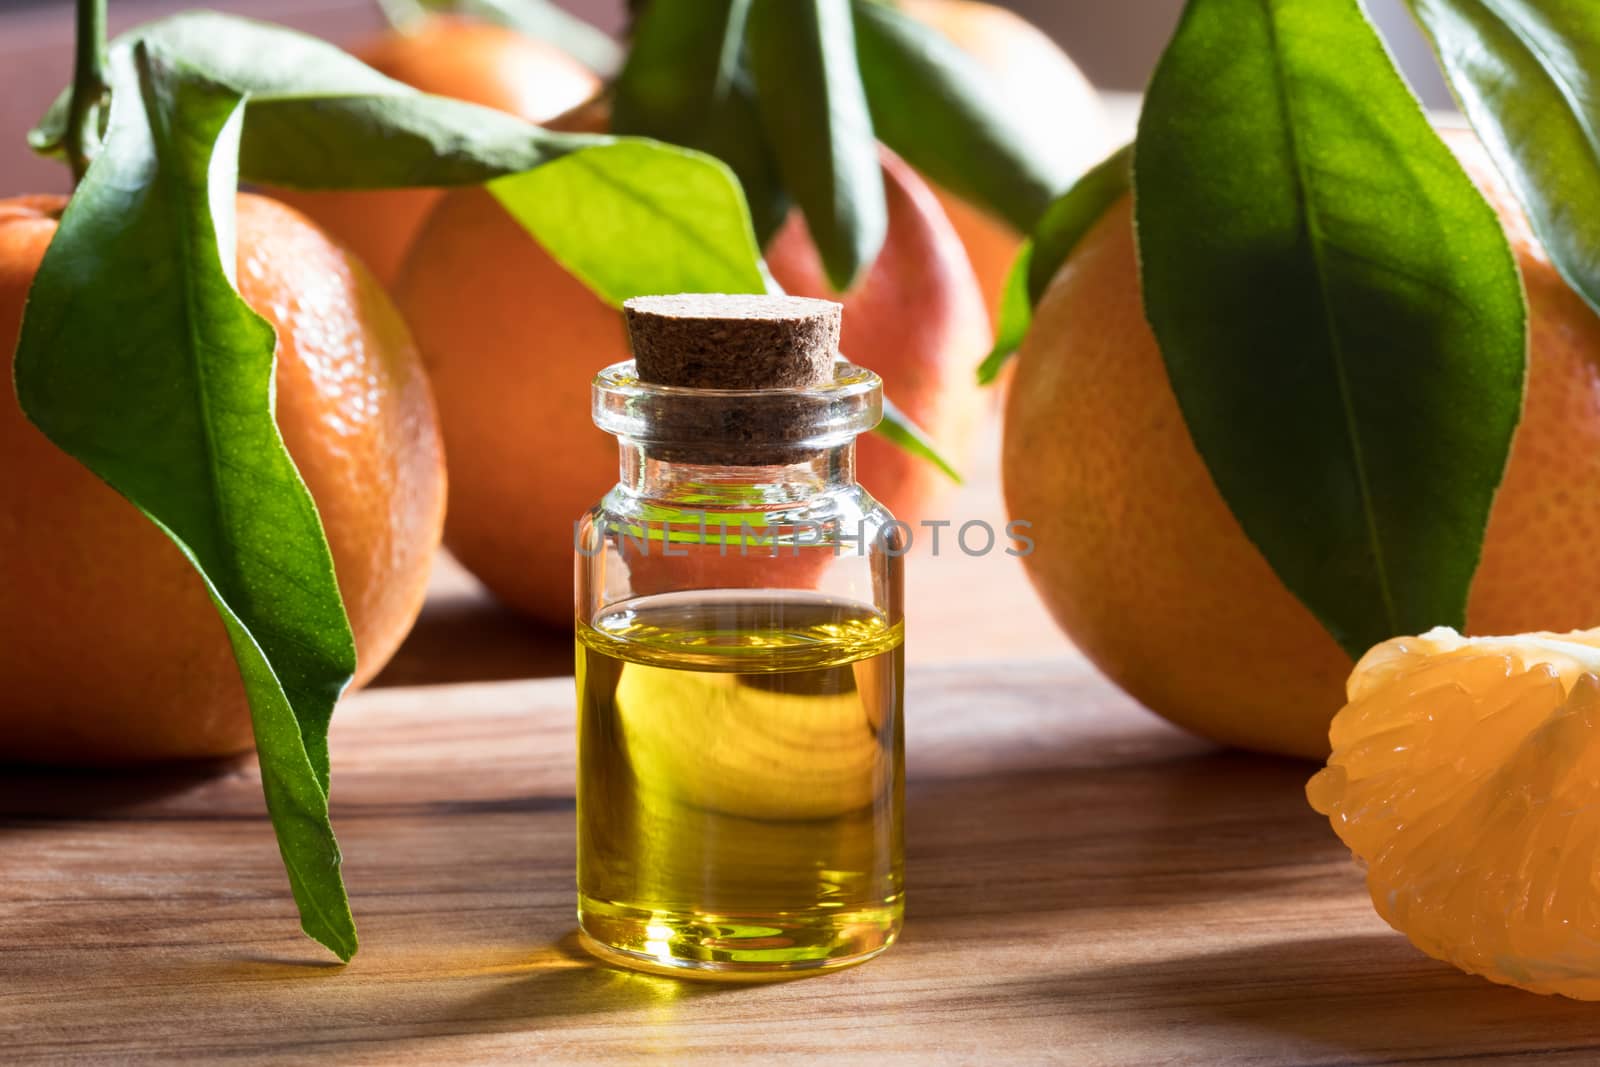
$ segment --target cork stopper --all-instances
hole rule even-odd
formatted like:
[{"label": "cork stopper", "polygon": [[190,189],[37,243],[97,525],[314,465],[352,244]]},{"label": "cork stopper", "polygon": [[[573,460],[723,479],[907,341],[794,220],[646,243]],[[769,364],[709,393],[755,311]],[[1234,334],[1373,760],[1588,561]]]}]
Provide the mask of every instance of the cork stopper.
[{"label": "cork stopper", "polygon": [[882,415],[881,380],[869,370],[845,362],[837,353],[842,305],[828,301],[780,296],[688,294],[634,298],[624,303],[625,316],[635,359],[607,367],[593,381],[593,410],[596,425],[642,451],[645,459],[715,466],[764,466],[808,461],[876,426]]},{"label": "cork stopper", "polygon": [[839,339],[842,306],[832,301],[786,296],[727,294],[681,294],[632,298],[623,307],[639,380],[661,385],[703,389],[750,390],[814,388],[832,380]]}]

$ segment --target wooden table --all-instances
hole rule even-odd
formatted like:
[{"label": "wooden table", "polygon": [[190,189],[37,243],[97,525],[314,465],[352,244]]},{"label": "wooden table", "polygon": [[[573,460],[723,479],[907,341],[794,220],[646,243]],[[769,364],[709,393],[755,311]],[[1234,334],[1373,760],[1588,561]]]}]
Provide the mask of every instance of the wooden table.
[{"label": "wooden table", "polygon": [[[611,971],[587,959],[574,941],[572,681],[527,675],[568,670],[569,635],[538,632],[489,604],[457,568],[444,567],[424,621],[376,688],[349,698],[334,721],[334,811],[364,947],[344,969],[299,935],[251,763],[138,776],[0,771],[0,1060],[171,1061],[180,1058],[434,1064],[453,1061],[806,1056],[832,1060],[1321,1063],[1539,1056],[1539,1063],[1594,1062],[1600,1055],[1600,1008],[1500,988],[1424,958],[1374,916],[1348,854],[1302,799],[1308,765],[1219,751],[1164,724],[1109,687],[1050,626],[1011,559],[913,558],[908,716],[908,918],[903,941],[878,961],[834,975],[763,987],[713,987]],[[949,509],[956,518],[1003,514],[994,485],[979,478]]]},{"label": "wooden table", "polygon": [[589,961],[573,944],[572,705],[569,679],[375,690],[352,698],[335,723],[335,810],[364,947],[344,970],[299,936],[250,765],[213,777],[11,776],[0,791],[0,1035],[7,1058],[170,1061],[181,1055],[299,1063],[323,1055],[358,1063],[429,1063],[496,1059],[607,1060],[650,1053],[755,1058],[778,1054],[964,1061],[1335,1063],[1546,1052],[1539,1062],[1594,1062],[1598,1009],[1495,987],[1423,958],[1373,916],[1348,856],[1300,796],[1306,766],[1214,751],[1132,706],[1074,660],[914,669],[910,674],[909,915],[903,942],[873,964],[831,976],[751,989],[710,987],[611,971]]}]

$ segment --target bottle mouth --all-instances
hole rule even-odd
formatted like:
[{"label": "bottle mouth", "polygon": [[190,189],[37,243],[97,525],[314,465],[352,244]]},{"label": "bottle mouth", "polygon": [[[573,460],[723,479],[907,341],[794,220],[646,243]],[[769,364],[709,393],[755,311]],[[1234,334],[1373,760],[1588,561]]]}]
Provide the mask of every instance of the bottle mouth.
[{"label": "bottle mouth", "polygon": [[753,389],[711,389],[664,385],[641,381],[632,359],[606,367],[592,381],[592,416],[596,426],[622,439],[655,448],[714,456],[713,462],[769,462],[787,452],[813,451],[841,445],[876,426],[882,419],[882,382],[876,373],[841,359],[834,363],[832,381],[805,388]]}]

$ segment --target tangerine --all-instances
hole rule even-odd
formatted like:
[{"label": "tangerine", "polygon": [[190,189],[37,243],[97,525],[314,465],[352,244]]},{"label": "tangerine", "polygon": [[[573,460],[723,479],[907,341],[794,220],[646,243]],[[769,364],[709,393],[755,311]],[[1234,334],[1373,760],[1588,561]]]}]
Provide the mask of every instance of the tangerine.
[{"label": "tangerine", "polygon": [[[232,647],[201,579],[175,545],[129,502],[52,443],[21,414],[9,368],[30,286],[65,206],[65,198],[40,196],[0,201],[0,340],[9,356],[0,386],[0,684],[0,760],[101,764],[218,756],[243,750],[252,744],[251,721]],[[428,382],[404,322],[369,271],[292,209],[264,197],[244,195],[237,200],[238,289],[277,330],[276,416],[281,435],[319,509],[358,649],[357,685],[371,679],[395,652],[420,610],[443,519],[445,484],[441,436]]]},{"label": "tangerine", "polygon": [[[1328,753],[1327,722],[1338,708],[1351,661],[1302,603],[1288,591],[1229,511],[1191,439],[1142,307],[1130,198],[1124,197],[1085,235],[1044,294],[1016,364],[1004,419],[1003,478],[1010,515],[1032,522],[1036,550],[1023,560],[1036,587],[1061,627],[1108,676],[1152,710],[1200,734],[1241,747],[1321,759]],[[1586,627],[1600,621],[1600,562],[1589,547],[1600,538],[1600,319],[1558,275],[1477,141],[1464,131],[1442,131],[1499,214],[1521,271],[1529,306],[1529,357],[1524,412],[1488,523],[1480,565],[1469,590],[1467,625],[1474,634]]]}]

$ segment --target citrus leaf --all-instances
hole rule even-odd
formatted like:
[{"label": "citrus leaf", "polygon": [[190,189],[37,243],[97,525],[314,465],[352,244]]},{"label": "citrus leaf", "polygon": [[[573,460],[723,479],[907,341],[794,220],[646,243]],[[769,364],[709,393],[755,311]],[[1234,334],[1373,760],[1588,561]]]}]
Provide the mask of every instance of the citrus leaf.
[{"label": "citrus leaf", "polygon": [[[199,11],[170,16],[137,26],[113,39],[110,49],[112,59],[130,54],[134,43],[142,37],[217,82],[264,97],[295,94],[302,70],[312,72],[323,92],[347,95],[374,94],[406,94],[414,90],[385,76],[325,42],[285,28],[235,16]],[[36,151],[51,152],[59,145],[66,128],[70,90],[63,90],[28,137]],[[263,62],[261,48],[275,46],[283,50],[284,63]]]},{"label": "citrus leaf", "polygon": [[240,171],[248,180],[301,189],[360,189],[477,184],[499,176],[530,170],[589,146],[611,144],[617,139],[602,135],[550,133],[508,114],[461,101],[417,93],[403,95],[339,94],[250,98],[241,149]]},{"label": "citrus leaf", "polygon": [[1431,128],[1355,0],[1191,0],[1151,82],[1138,131],[1133,183],[1145,305],[1190,433],[1225,501],[1278,575],[1352,656],[1393,635],[1464,623],[1467,593],[1519,414],[1525,370],[1526,315],[1518,271],[1496,216]]},{"label": "citrus leaf", "polygon": [[977,370],[977,377],[980,385],[992,384],[999,376],[1005,365],[1021,346],[1031,325],[1032,307],[1027,289],[1027,280],[1034,252],[1032,239],[1024,242],[1008,274],[1002,294],[994,346]]},{"label": "citrus leaf", "polygon": [[687,292],[756,293],[766,288],[759,252],[736,178],[723,164],[689,150],[630,139],[570,155],[535,170],[495,180],[487,186],[508,212],[564,267],[608,303],[617,306],[632,296]]},{"label": "citrus leaf", "polygon": [[1129,191],[1132,177],[1133,144],[1129,144],[1118,150],[1084,174],[1064,193],[1050,205],[1032,233],[1034,252],[1030,259],[1027,278],[1027,292],[1030,306],[1036,306],[1060,269],[1085,235],[1113,204]]},{"label": "citrus leaf", "polygon": [[612,37],[549,0],[447,0],[442,4],[432,5],[507,27],[551,44],[574,58],[601,77],[612,77],[622,65],[622,48]]},{"label": "citrus leaf", "polygon": [[725,165],[693,151],[645,140],[553,133],[496,110],[421,93],[385,77],[328,45],[290,30],[227,16],[188,13],[153,23],[122,40],[153,40],[196,63],[205,74],[249,95],[241,151],[241,171],[246,178],[282,185],[327,188],[490,183],[491,190],[556,259],[608,301],[655,292],[760,290],[759,258],[738,184]]},{"label": "citrus leaf", "polygon": [[[1046,145],[1034,144],[1014,119],[1018,105],[1004,99],[986,69],[938,30],[878,1],[856,0],[853,5],[857,52],[873,127],[884,142],[935,183],[981,207],[1025,233],[1032,229],[1054,197],[1069,185],[1076,174],[1062,171]],[[1073,131],[1064,127],[1058,136],[1068,139]]]},{"label": "citrus leaf", "polygon": [[921,427],[889,400],[886,394],[883,400],[883,419],[875,429],[876,433],[910,454],[931,462],[952,481],[960,484],[962,479],[959,473],[938,451],[936,446]]},{"label": "citrus leaf", "polygon": [[1474,128],[1525,209],[1535,234],[1566,281],[1600,313],[1600,7],[1591,0],[1409,0],[1413,12],[1432,38],[1450,84]]},{"label": "citrus leaf", "polygon": [[1089,170],[1049,206],[1020,252],[1006,282],[994,348],[978,370],[980,384],[990,384],[1020,347],[1031,324],[1031,311],[1084,235],[1130,187],[1132,150],[1130,143]]},{"label": "citrus leaf", "polygon": [[244,106],[242,95],[177,66],[151,44],[112,56],[114,94],[106,141],[68,205],[32,286],[15,361],[16,391],[25,414],[55,443],[124,495],[162,529],[196,567],[226,626],[249,701],[267,805],[305,931],[347,961],[358,946],[329,817],[327,728],[334,704],[354,672],[355,650],[316,508],[282,442],[273,417],[274,333],[233,288],[235,161]]},{"label": "citrus leaf", "polygon": [[[329,44],[293,30],[234,16],[194,11],[157,20],[124,33],[112,44],[112,54],[126,54],[138,40],[149,41],[211,80],[247,96],[247,116],[240,146],[240,174],[248,180],[306,189],[461,185],[526,170],[587,146],[612,142],[612,138],[549,131],[507,113],[457,100],[425,94],[381,74]],[[29,138],[36,151],[55,152],[66,125],[66,94],[61,95]]]},{"label": "citrus leaf", "polygon": [[750,63],[763,122],[785,185],[802,210],[832,286],[843,293],[875,258],[887,234],[887,211],[878,149],[856,60],[856,47],[849,0],[751,0],[747,33]]},{"label": "citrus leaf", "polygon": [[725,161],[738,174],[754,219],[758,239],[764,243],[783,222],[789,206],[761,123],[744,58],[744,33],[750,0],[655,0],[642,11],[634,26],[628,59],[613,87],[612,128],[616,133],[641,135],[704,151]]}]

